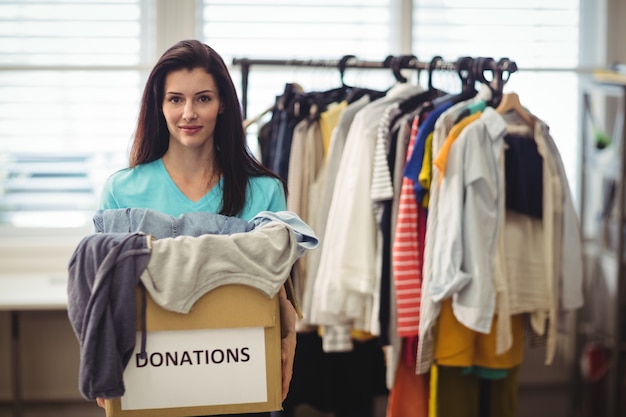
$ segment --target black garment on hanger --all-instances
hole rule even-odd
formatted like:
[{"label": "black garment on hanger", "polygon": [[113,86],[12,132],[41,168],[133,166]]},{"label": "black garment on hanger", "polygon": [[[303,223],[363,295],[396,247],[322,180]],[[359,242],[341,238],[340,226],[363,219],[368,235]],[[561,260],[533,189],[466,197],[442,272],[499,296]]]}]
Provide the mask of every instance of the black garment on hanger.
[{"label": "black garment on hanger", "polygon": [[531,137],[508,134],[503,138],[506,144],[505,157],[506,208],[538,219],[542,219],[543,195],[543,157],[539,154],[535,140]]},{"label": "black garment on hanger", "polygon": [[[381,272],[379,317],[380,327],[380,332],[379,343],[381,347],[390,345],[391,315],[391,299],[392,271],[391,260],[393,243],[391,238],[392,234],[393,200],[387,200],[382,202],[382,212],[379,228],[380,226],[382,237],[382,249]],[[387,157],[392,182],[394,181],[394,177],[396,161],[396,153],[399,147],[407,145],[403,143],[398,144],[398,137],[400,128],[399,123],[405,123],[404,119],[397,123],[392,120],[390,134],[389,151]]]},{"label": "black garment on hanger", "polygon": [[282,412],[273,412],[272,416],[295,417],[296,406],[306,404],[321,412],[331,412],[337,415],[360,415],[366,417],[372,412],[375,397],[388,394],[386,386],[386,374],[384,357],[377,338],[366,341],[354,341],[354,349],[349,352],[323,352],[321,338],[317,332],[297,333],[297,347],[294,365],[294,372],[289,393],[284,403]]},{"label": "black garment on hanger", "polygon": [[365,96],[369,96],[371,101],[374,101],[385,96],[387,93],[387,91],[383,91],[375,90],[367,88],[356,87],[352,87],[348,93],[345,98],[348,103],[349,104],[354,102]]},{"label": "black garment on hanger", "polygon": [[282,95],[276,97],[276,104],[272,113],[270,134],[263,151],[263,162],[265,166],[272,170],[287,181],[288,177],[289,158],[293,133],[295,127],[298,122],[308,115],[309,108],[302,108],[306,101],[301,103],[298,101],[302,93],[298,85],[287,83]]}]

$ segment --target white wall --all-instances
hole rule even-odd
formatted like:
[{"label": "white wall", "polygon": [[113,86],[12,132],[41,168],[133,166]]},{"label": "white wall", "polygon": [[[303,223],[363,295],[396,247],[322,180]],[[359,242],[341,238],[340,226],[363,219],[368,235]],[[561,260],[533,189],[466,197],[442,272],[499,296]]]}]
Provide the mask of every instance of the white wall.
[{"label": "white wall", "polygon": [[607,0],[607,12],[606,39],[606,64],[618,63],[626,63],[626,46],[623,41],[626,36],[626,25],[623,24],[626,13],[626,3],[622,0]]},{"label": "white wall", "polygon": [[[78,366],[78,345],[71,328],[65,310],[56,311],[27,311],[19,313],[20,366],[22,379],[22,394],[24,399],[41,400],[63,400],[80,398],[77,388]],[[71,230],[52,229],[49,237],[29,236],[28,231],[18,236],[9,236],[5,229],[0,232],[0,280],[15,276],[34,275],[66,280],[68,262],[80,239],[90,232],[90,228]],[[7,311],[0,311],[0,401],[12,401],[12,340],[11,313]]]}]

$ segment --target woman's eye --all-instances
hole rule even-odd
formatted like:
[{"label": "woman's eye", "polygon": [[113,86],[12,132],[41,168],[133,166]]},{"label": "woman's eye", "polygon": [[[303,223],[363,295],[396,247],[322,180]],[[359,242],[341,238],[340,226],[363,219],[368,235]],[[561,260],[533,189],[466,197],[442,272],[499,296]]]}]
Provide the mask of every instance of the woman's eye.
[{"label": "woman's eye", "polygon": [[211,101],[211,97],[207,96],[201,96],[197,99],[201,102],[205,103]]},{"label": "woman's eye", "polygon": [[169,101],[172,103],[176,104],[180,102],[181,101],[179,97],[173,96],[169,98]]}]

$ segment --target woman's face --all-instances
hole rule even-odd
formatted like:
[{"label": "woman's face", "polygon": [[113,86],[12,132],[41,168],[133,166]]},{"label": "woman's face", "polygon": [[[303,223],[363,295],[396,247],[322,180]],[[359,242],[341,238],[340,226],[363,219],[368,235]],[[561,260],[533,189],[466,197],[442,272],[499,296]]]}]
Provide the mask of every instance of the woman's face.
[{"label": "woman's face", "polygon": [[170,135],[170,146],[179,145],[190,148],[212,148],[216,121],[222,109],[218,89],[213,76],[200,67],[192,70],[183,69],[171,72],[165,77],[164,96],[162,108]]}]

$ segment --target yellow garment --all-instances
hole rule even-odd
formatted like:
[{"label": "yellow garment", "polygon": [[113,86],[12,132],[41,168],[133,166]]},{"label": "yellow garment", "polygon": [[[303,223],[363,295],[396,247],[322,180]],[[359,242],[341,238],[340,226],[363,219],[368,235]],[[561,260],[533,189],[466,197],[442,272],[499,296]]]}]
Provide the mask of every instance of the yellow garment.
[{"label": "yellow garment", "polygon": [[513,345],[509,350],[500,355],[496,355],[496,328],[498,317],[494,317],[490,333],[486,334],[476,332],[466,327],[459,322],[454,315],[452,307],[452,301],[450,297],[441,303],[441,310],[437,324],[435,350],[435,360],[438,365],[458,367],[478,366],[493,369],[509,369],[521,364],[523,359],[523,341],[524,333],[523,318],[521,314],[510,316],[513,337]]},{"label": "yellow garment", "polygon": [[351,331],[351,336],[354,340],[363,342],[374,339],[376,336],[372,335],[371,333],[360,330],[355,329]]},{"label": "yellow garment", "polygon": [[520,367],[515,367],[507,370],[505,378],[499,379],[483,379],[474,374],[466,374],[465,368],[438,366],[438,383],[439,394],[435,400],[437,404],[436,409],[438,417],[518,417],[518,409],[519,373]]},{"label": "yellow garment", "polygon": [[437,155],[434,159],[433,164],[439,169],[440,173],[439,181],[441,182],[444,178],[446,166],[451,146],[456,140],[464,128],[474,121],[478,119],[482,113],[479,111],[464,118],[454,125],[443,144]]},{"label": "yellow garment", "polygon": [[[368,332],[362,331],[363,330],[352,329],[350,332],[351,338],[356,341],[363,342],[367,342],[365,341],[371,340],[377,337],[372,334]],[[323,330],[323,326],[318,326],[318,335],[322,338],[324,334]]]},{"label": "yellow garment", "polygon": [[429,408],[428,417],[437,417],[437,409],[436,405],[437,401],[437,393],[438,373],[438,369],[436,364],[432,364],[430,371],[430,389],[429,404]]},{"label": "yellow garment", "polygon": [[347,107],[348,103],[346,100],[339,102],[330,104],[325,111],[320,114],[320,126],[323,142],[324,156],[327,155],[333,130],[337,125],[342,111]]},{"label": "yellow garment", "polygon": [[[432,131],[426,138],[424,155],[421,169],[418,175],[418,182],[425,190],[429,190],[430,188],[432,177],[432,145],[434,134]],[[428,208],[429,198],[429,192],[427,191],[423,198],[422,202],[423,208]]]}]

